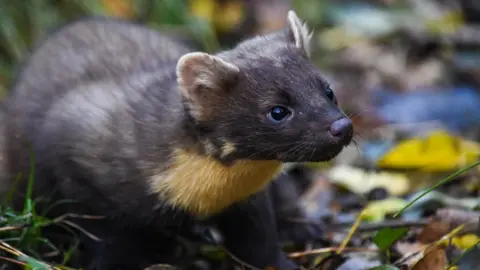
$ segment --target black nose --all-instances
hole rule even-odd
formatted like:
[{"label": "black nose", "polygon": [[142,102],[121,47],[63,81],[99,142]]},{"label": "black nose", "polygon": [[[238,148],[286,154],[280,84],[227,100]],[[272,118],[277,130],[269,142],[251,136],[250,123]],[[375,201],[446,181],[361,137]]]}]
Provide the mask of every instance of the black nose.
[{"label": "black nose", "polygon": [[330,133],[334,136],[338,138],[342,143],[346,144],[350,143],[351,138],[352,140],[353,130],[352,121],[347,118],[343,118],[338,120],[337,120],[331,124],[330,129]]}]

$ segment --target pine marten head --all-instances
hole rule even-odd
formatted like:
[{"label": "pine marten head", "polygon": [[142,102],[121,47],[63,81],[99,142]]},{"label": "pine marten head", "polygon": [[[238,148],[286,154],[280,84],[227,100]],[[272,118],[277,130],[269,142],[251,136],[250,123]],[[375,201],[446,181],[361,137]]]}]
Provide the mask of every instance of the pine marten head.
[{"label": "pine marten head", "polygon": [[196,52],[185,54],[179,60],[177,66],[177,82],[185,102],[185,106],[192,120],[200,142],[205,152],[225,162],[240,159],[267,160],[276,160],[287,162],[325,161],[334,157],[351,141],[353,130],[351,121],[338,107],[334,93],[319,71],[310,60],[310,51],[309,47],[311,35],[306,25],[302,23],[293,11],[288,11],[286,28],[263,36],[254,37],[242,42],[232,49],[215,54]]}]

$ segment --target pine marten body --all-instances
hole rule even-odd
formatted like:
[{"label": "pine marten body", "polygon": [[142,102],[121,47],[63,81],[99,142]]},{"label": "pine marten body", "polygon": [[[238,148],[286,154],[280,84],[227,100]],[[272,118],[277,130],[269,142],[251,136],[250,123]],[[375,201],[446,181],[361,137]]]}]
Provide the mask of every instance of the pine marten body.
[{"label": "pine marten body", "polygon": [[[309,59],[309,32],[293,12],[289,12],[287,26],[284,30],[244,41],[232,49],[215,54],[195,52],[145,27],[111,19],[87,19],[69,24],[46,39],[27,60],[7,101],[6,140],[8,170],[11,175],[21,172],[25,176],[29,174],[31,152],[34,158],[35,172],[34,195],[73,200],[77,202],[56,207],[57,211],[106,216],[104,221],[83,221],[83,225],[105,240],[92,251],[93,260],[87,269],[139,269],[149,263],[155,263],[155,254],[139,251],[137,255],[143,258],[134,261],[122,245],[140,237],[139,228],[146,238],[154,239],[162,228],[180,225],[189,220],[211,221],[224,236],[226,248],[242,260],[260,268],[271,266],[290,270],[296,267],[279,249],[267,184],[281,171],[283,162],[323,161],[333,158],[350,141],[352,134],[351,121],[338,109],[332,91]],[[23,191],[27,178],[23,177],[18,190]]]}]

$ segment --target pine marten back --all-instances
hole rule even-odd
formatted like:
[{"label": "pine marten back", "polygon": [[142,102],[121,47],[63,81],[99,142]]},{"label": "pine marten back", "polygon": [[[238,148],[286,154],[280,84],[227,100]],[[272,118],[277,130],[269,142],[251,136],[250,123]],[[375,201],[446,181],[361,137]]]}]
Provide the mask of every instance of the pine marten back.
[{"label": "pine marten back", "polygon": [[[28,175],[30,153],[33,153],[35,168],[35,196],[51,194],[52,198],[75,200],[75,206],[64,206],[63,211],[107,216],[102,230],[90,220],[91,226],[109,240],[102,244],[112,247],[123,241],[131,228],[150,228],[152,237],[167,224],[176,225],[187,219],[210,221],[224,234],[226,246],[239,258],[258,267],[275,266],[285,270],[296,267],[278,248],[273,214],[266,186],[281,170],[284,162],[326,161],[337,155],[352,138],[351,122],[338,107],[332,90],[309,58],[311,33],[291,10],[284,30],[246,40],[231,49],[214,54],[196,52],[146,27],[117,20],[102,18],[87,19],[72,23],[55,32],[40,44],[25,64],[7,101],[6,141],[9,173]],[[97,252],[90,269],[118,269],[119,265],[129,265],[130,269],[136,269],[152,258],[126,261],[117,247]],[[132,239],[139,238],[133,233]]]}]

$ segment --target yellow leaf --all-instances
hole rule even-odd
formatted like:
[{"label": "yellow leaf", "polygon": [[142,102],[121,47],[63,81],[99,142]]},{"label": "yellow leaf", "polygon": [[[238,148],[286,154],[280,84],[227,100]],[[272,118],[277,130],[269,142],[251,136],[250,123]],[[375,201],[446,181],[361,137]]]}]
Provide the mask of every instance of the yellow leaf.
[{"label": "yellow leaf", "polygon": [[393,213],[398,211],[402,209],[407,203],[406,201],[401,199],[392,197],[388,199],[378,201],[374,201],[368,204],[363,213],[364,215],[364,219],[372,222],[376,222],[384,220],[386,214]]},{"label": "yellow leaf", "polygon": [[190,12],[195,16],[206,20],[211,23],[214,19],[215,13],[215,6],[216,4],[214,0],[190,0],[189,5],[190,3]]},{"label": "yellow leaf", "polygon": [[477,244],[480,239],[477,235],[473,234],[465,234],[465,235],[452,238],[452,244],[456,246],[461,249],[465,250],[470,248]]},{"label": "yellow leaf", "polygon": [[455,10],[446,13],[441,17],[437,19],[430,19],[425,22],[426,28],[433,33],[443,34],[444,33],[453,33],[465,24],[464,23],[463,15],[461,10]]},{"label": "yellow leaf", "polygon": [[410,185],[409,179],[404,174],[387,172],[370,172],[362,170],[363,169],[342,165],[340,166],[336,166],[330,169],[328,173],[329,179],[336,184],[346,187],[349,190],[358,194],[364,194],[375,188],[385,188],[391,195],[403,195],[409,191]]},{"label": "yellow leaf", "polygon": [[214,24],[217,29],[221,31],[228,31],[235,27],[235,26],[239,24],[244,16],[244,2],[237,0],[230,0],[225,3],[221,6],[221,10],[216,11],[214,17]]},{"label": "yellow leaf", "polygon": [[467,141],[449,134],[444,131],[435,131],[425,138],[414,138],[401,142],[395,147],[386,153],[378,162],[379,167],[397,168],[406,169],[404,168],[419,169],[433,172],[444,171],[451,171],[459,168],[478,159],[480,155],[480,145],[474,142]]}]

